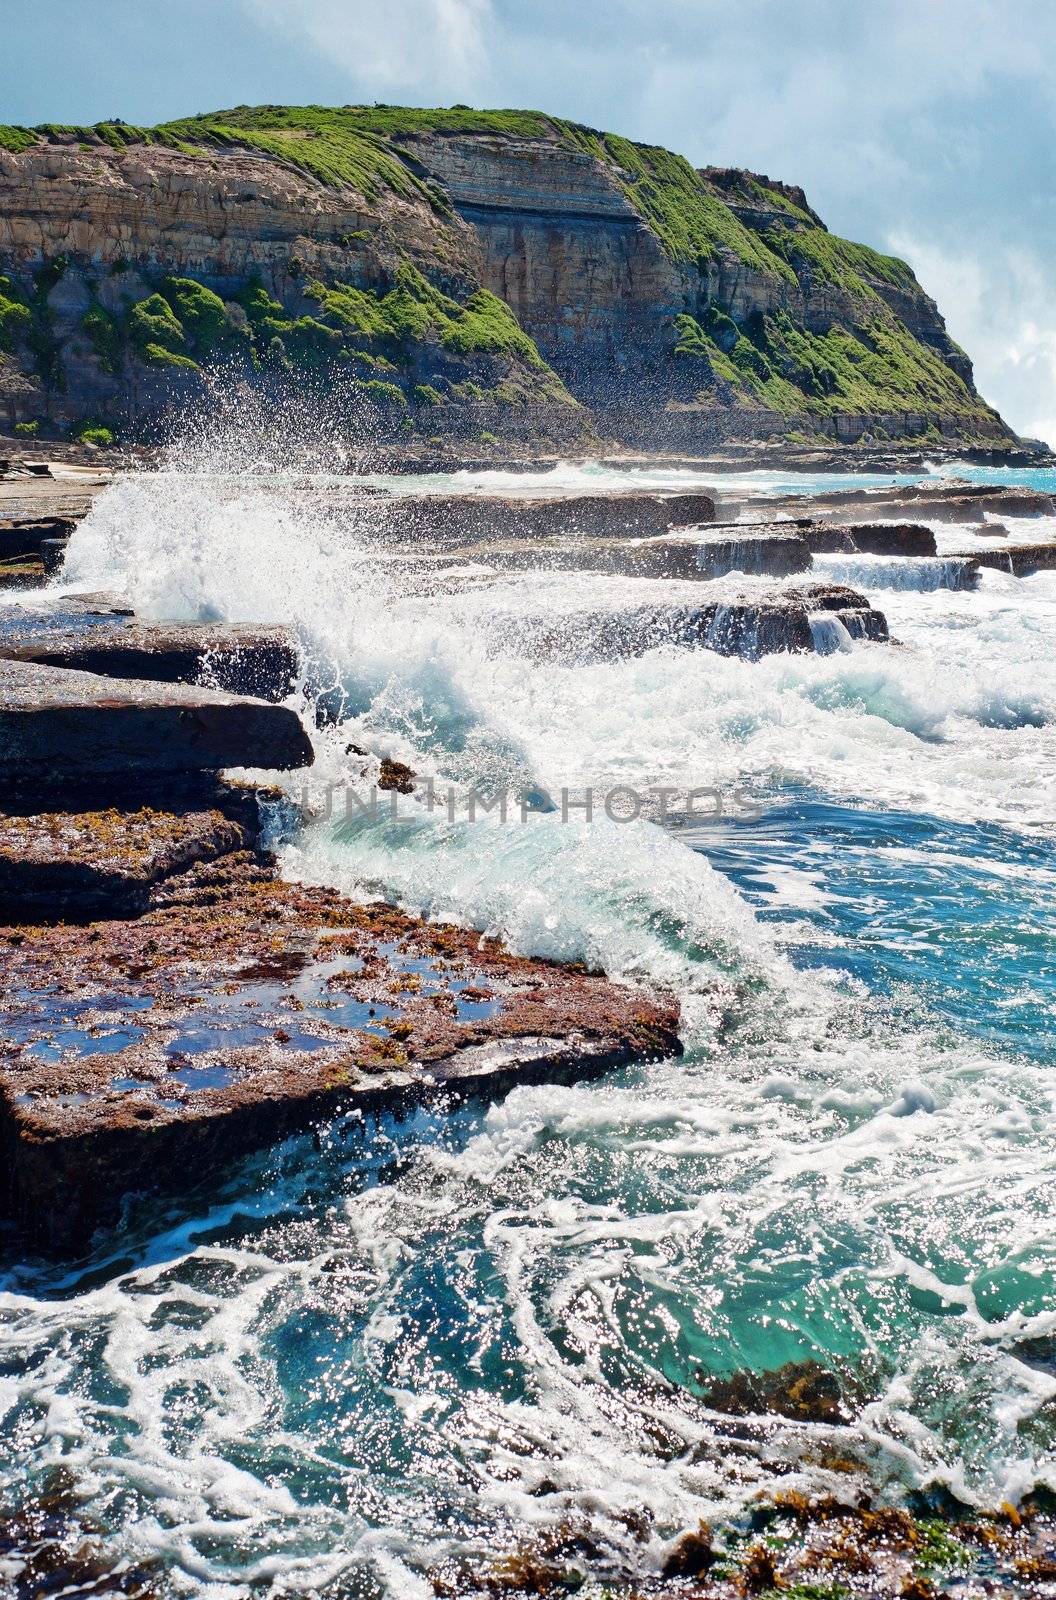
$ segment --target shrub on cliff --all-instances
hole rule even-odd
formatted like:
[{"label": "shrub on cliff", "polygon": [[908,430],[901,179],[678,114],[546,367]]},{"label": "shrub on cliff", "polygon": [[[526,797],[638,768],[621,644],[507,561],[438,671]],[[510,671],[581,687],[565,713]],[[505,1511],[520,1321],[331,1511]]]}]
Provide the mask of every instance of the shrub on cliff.
[{"label": "shrub on cliff", "polygon": [[167,300],[159,293],[154,293],[133,306],[128,317],[129,334],[135,349],[149,361],[158,361],[158,351],[171,355],[182,355],[186,345],[184,330]]},{"label": "shrub on cliff", "polygon": [[394,384],[377,380],[371,380],[363,385],[363,393],[371,403],[382,408],[398,407],[405,407],[407,403],[406,398],[400,388]]},{"label": "shrub on cliff", "polygon": [[32,312],[21,293],[8,277],[0,275],[0,349],[11,350],[29,334],[32,326]]},{"label": "shrub on cliff", "polygon": [[416,403],[420,406],[437,406],[445,404],[443,397],[436,388],[429,384],[419,384],[414,387],[413,393]]},{"label": "shrub on cliff", "polygon": [[105,448],[111,447],[115,441],[114,431],[109,427],[93,419],[88,419],[76,429],[74,437],[81,443],[90,444]]},{"label": "shrub on cliff", "polygon": [[81,328],[92,345],[100,365],[106,372],[115,373],[119,367],[122,353],[122,335],[118,320],[100,304],[96,302],[82,317]]},{"label": "shrub on cliff", "polygon": [[215,292],[193,279],[184,277],[167,277],[164,282],[164,294],[199,360],[214,355],[228,355],[240,352],[245,353],[249,344],[249,334],[233,321],[222,299]]}]

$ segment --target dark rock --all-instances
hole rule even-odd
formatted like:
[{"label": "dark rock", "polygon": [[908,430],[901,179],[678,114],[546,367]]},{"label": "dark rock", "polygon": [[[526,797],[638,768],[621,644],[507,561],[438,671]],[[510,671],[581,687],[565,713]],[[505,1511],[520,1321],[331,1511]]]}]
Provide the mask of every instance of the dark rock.
[{"label": "dark rock", "polygon": [[1024,545],[1013,545],[1006,549],[990,550],[977,550],[965,555],[962,559],[970,560],[978,565],[1004,572],[1019,577],[1028,576],[1036,571],[1056,570],[1056,542],[1044,544]]},{"label": "dark rock", "polygon": [[61,538],[48,538],[41,541],[39,552],[45,575],[49,577],[56,575],[62,568],[68,546],[68,540]]},{"label": "dark rock", "polygon": [[313,760],[312,746],[297,714],[288,708],[203,688],[129,680],[119,680],[22,661],[0,660],[0,783],[15,785],[29,779],[82,777],[115,778],[134,774],[200,771],[242,766],[284,769],[308,766]]},{"label": "dark rock", "polygon": [[[886,617],[881,611],[872,606],[867,598],[851,588],[840,584],[805,584],[799,591],[809,611],[814,613],[831,614],[843,625],[851,639],[875,642],[887,642],[890,636]],[[814,649],[818,647],[818,640],[813,638]]]},{"label": "dark rock", "polygon": [[919,524],[894,522],[856,523],[845,525],[844,530],[853,542],[853,549],[864,554],[913,557],[937,555],[937,546],[935,536],[931,529]]},{"label": "dark rock", "polygon": [[470,547],[450,553],[448,560],[455,562],[474,560],[505,569],[592,571],[646,577],[706,581],[735,572],[785,576],[809,569],[811,556],[802,535],[779,524],[768,530],[752,529],[742,533],[718,534],[676,533],[648,539],[586,539],[567,543],[551,540]]},{"label": "dark rock", "polygon": [[0,614],[0,658],[152,682],[198,684],[270,700],[285,699],[297,682],[300,651],[292,634],[280,627],[209,624],[158,624],[141,622],[105,605],[101,608],[57,598],[54,613],[13,609]]},{"label": "dark rock", "polygon": [[816,582],[801,585],[789,592],[790,596],[801,597],[811,610],[841,612],[850,609],[868,608],[870,602],[866,597],[852,587],[837,583]]},{"label": "dark rock", "polygon": [[889,628],[886,616],[873,606],[848,610],[838,611],[836,614],[852,639],[873,642],[887,642],[890,638]]},{"label": "dark rock", "polygon": [[786,576],[807,570],[811,564],[811,553],[803,535],[779,523],[767,528],[756,528],[704,536],[694,541],[697,567],[701,575],[711,578],[721,577],[731,572],[759,575]]},{"label": "dark rock", "polygon": [[994,484],[958,485],[953,496],[941,488],[925,483],[909,486],[901,491],[901,497],[906,500],[915,499],[925,502],[929,508],[925,514],[931,517],[931,503],[945,504],[954,501],[961,506],[971,503],[979,506],[984,513],[1016,516],[1051,515],[1056,514],[1056,503],[1052,494],[1027,487],[1007,486]]},{"label": "dark rock", "polygon": [[811,652],[816,648],[810,613],[833,612],[855,638],[885,640],[888,636],[886,618],[855,590],[842,585],[818,583],[761,594],[724,586],[702,603],[667,601],[609,610],[589,609],[555,618],[552,613],[493,616],[490,625],[506,649],[570,663],[635,657],[666,644],[689,649],[706,649],[754,660],[773,653]]},{"label": "dark rock", "polygon": [[477,495],[403,497],[369,502],[368,513],[387,534],[398,533],[431,542],[460,543],[482,540],[512,539],[645,537],[666,533],[669,529],[711,523],[715,513],[714,497],[706,493],[645,493],[616,491],[603,494],[529,498],[517,496]]},{"label": "dark rock", "polygon": [[786,495],[729,502],[729,509],[754,517],[787,514],[799,518],[822,519],[827,525],[920,520],[984,524],[988,515],[1053,515],[1056,504],[1053,496],[1040,491],[989,484],[968,484],[950,478],[879,489],[846,489],[808,496]]},{"label": "dark rock", "polygon": [[379,790],[392,791],[408,794],[414,790],[415,771],[405,764],[386,757],[381,760],[377,786]]},{"label": "dark rock", "polygon": [[811,555],[855,553],[859,548],[847,530],[835,524],[814,524],[803,531],[803,536]]},{"label": "dark rock", "polygon": [[60,541],[65,544],[76,525],[76,519],[71,517],[43,516],[0,522],[0,561],[5,561],[17,555],[39,554],[44,544],[53,541]]},{"label": "dark rock", "polygon": [[613,1065],[678,1052],[677,1007],[575,969],[517,957],[472,931],[424,923],[386,906],[355,907],[332,891],[284,884],[247,859],[244,875],[234,870],[210,906],[193,893],[193,884],[224,861],[186,873],[192,891],[131,921],[53,927],[44,940],[27,927],[0,928],[0,1144],[8,1208],[32,1244],[59,1254],[81,1249],[96,1228],[114,1221],[129,1191],[173,1190],[250,1150],[347,1110],[390,1111],[428,1097],[501,1092],[516,1083],[578,1078]]}]

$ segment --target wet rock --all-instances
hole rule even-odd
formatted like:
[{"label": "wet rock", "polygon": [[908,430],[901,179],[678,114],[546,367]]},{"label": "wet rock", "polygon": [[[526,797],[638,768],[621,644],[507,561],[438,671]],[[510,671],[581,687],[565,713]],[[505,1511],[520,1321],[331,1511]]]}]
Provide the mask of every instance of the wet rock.
[{"label": "wet rock", "polygon": [[890,638],[888,623],[885,614],[872,606],[835,612],[837,619],[842,624],[851,640],[879,643],[888,642]]},{"label": "wet rock", "polygon": [[100,915],[135,915],[145,910],[157,885],[195,865],[241,850],[247,842],[245,829],[216,810],[173,814],[146,808],[136,811],[54,812],[30,815],[0,816],[0,922],[69,920]]},{"label": "wet rock", "polygon": [[28,555],[16,556],[0,561],[0,589],[36,588],[45,581],[46,576],[43,564],[37,553]]},{"label": "wet rock", "polygon": [[1056,542],[1028,545],[1013,545],[1006,549],[988,550],[977,550],[965,554],[963,559],[970,560],[979,565],[1020,577],[1030,576],[1033,572],[1056,570]]},{"label": "wet rock", "polygon": [[955,494],[951,496],[942,486],[924,483],[910,486],[901,491],[902,499],[923,501],[929,508],[926,513],[930,518],[932,503],[946,505],[953,501],[961,505],[972,504],[981,508],[985,514],[1024,516],[1056,514],[1056,502],[1052,494],[1027,487],[992,484],[958,484]]},{"label": "wet rock", "polygon": [[241,766],[285,769],[309,766],[313,759],[311,744],[297,714],[288,708],[204,688],[108,678],[24,661],[0,660],[0,784],[94,775],[100,778],[220,769]]},{"label": "wet rock", "polygon": [[377,784],[378,790],[393,791],[405,794],[411,793],[414,788],[415,771],[404,763],[386,757],[381,760]]},{"label": "wet rock", "polygon": [[0,613],[0,658],[152,682],[201,683],[231,692],[275,701],[287,698],[297,681],[300,657],[295,637],[281,627],[210,624],[158,624],[142,622],[104,602],[98,607],[61,598],[50,612],[13,608]]},{"label": "wet rock", "polygon": [[645,539],[584,539],[573,542],[541,541],[468,547],[451,553],[449,561],[482,562],[504,569],[588,571],[656,578],[707,581],[735,572],[756,575],[788,576],[808,569],[812,558],[802,535],[779,524],[770,529],[752,529],[741,533],[685,533]]},{"label": "wet rock", "polygon": [[832,612],[853,638],[883,641],[888,638],[887,619],[854,589],[841,585],[819,583],[761,594],[725,586],[703,604],[680,599],[605,610],[593,608],[555,618],[551,613],[494,615],[489,624],[504,648],[568,663],[630,658],[662,646],[713,650],[720,654],[754,660],[774,653],[811,652],[817,648],[811,613]]},{"label": "wet rock", "polygon": [[[72,1253],[118,1215],[123,1194],[177,1189],[245,1152],[348,1110],[391,1111],[424,1098],[502,1092],[517,1083],[572,1079],[628,1061],[678,1053],[678,1006],[571,968],[520,958],[471,931],[421,922],[387,906],[356,907],[332,891],[281,883],[249,851],[194,867],[163,885],[169,901],[136,919],[43,928],[21,925],[0,928],[0,1129],[7,1208],[32,1244],[49,1252]],[[195,891],[213,871],[224,875],[211,900]]]},{"label": "wet rock", "polygon": [[68,546],[68,540],[63,538],[49,538],[42,540],[40,547],[40,557],[44,572],[47,577],[55,576],[62,568]]},{"label": "wet rock", "polygon": [[998,515],[1052,515],[1056,510],[1054,496],[1040,491],[989,484],[971,484],[948,478],[909,485],[898,485],[880,489],[846,489],[810,496],[786,495],[731,502],[729,508],[752,516],[786,514],[799,518],[808,517],[831,523],[872,523],[878,521],[934,521],[983,524],[988,517]]},{"label": "wet rock", "polygon": [[0,561],[5,561],[17,556],[40,553],[43,545],[50,541],[66,542],[76,525],[76,519],[71,517],[45,516],[8,520],[0,523]]},{"label": "wet rock", "polygon": [[814,524],[803,530],[803,537],[812,556],[826,554],[852,554],[858,552],[858,547],[847,530],[835,524]]},{"label": "wet rock", "polygon": [[776,523],[771,527],[703,536],[694,542],[697,569],[704,577],[715,578],[734,572],[757,575],[786,576],[807,570],[811,564],[811,554],[803,534]]},{"label": "wet rock", "polygon": [[874,555],[916,557],[937,555],[937,546],[935,536],[932,530],[920,524],[904,522],[877,522],[873,523],[853,523],[845,526],[844,531],[853,542],[852,548],[860,553]]},{"label": "wet rock", "polygon": [[369,503],[370,514],[386,533],[397,533],[442,543],[464,543],[477,540],[621,537],[643,537],[662,534],[670,529],[710,523],[715,515],[714,497],[706,493],[640,493],[615,491],[607,494],[536,497],[481,495],[407,497]]}]

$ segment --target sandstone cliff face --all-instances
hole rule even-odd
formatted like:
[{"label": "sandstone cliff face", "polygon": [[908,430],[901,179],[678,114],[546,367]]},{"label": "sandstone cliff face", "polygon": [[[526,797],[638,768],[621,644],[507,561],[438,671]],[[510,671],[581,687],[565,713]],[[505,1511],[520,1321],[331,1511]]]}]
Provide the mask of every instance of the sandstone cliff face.
[{"label": "sandstone cliff face", "polygon": [[271,371],[328,373],[335,364],[400,428],[463,432],[503,426],[571,438],[594,412],[605,429],[645,443],[703,444],[722,436],[808,431],[831,437],[1010,437],[974,389],[970,363],[905,265],[829,235],[800,189],[735,169],[694,169],[669,154],[528,113],[401,112],[397,109],[246,108],[160,129],[0,130],[0,415],[76,427],[89,418],[128,427],[177,396],[193,395],[218,351],[250,378]]},{"label": "sandstone cliff face", "polygon": [[322,275],[378,274],[400,254],[476,279],[478,268],[474,235],[455,218],[442,219],[424,200],[409,201],[386,190],[374,204],[350,189],[327,188],[290,165],[248,152],[188,154],[155,144],[82,149],[78,143],[39,143],[16,155],[0,150],[0,255],[9,270],[29,267],[64,253],[97,269],[125,261],[198,275],[208,281],[235,287],[256,274],[275,292],[297,288],[288,268],[292,256]]},{"label": "sandstone cliff face", "polygon": [[405,146],[420,166],[441,181],[459,215],[473,228],[480,242],[484,282],[507,302],[550,360],[576,366],[578,382],[634,361],[635,346],[670,347],[670,319],[685,308],[690,288],[686,279],[599,160],[544,139],[513,139],[487,136],[412,138]]}]

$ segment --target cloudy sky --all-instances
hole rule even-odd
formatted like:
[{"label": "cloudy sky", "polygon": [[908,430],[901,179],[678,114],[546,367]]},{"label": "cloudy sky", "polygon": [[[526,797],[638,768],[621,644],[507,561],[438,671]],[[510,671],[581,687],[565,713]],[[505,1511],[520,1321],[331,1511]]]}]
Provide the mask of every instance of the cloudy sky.
[{"label": "cloudy sky", "polygon": [[697,162],[742,165],[800,184],[832,229],[907,257],[975,362],[980,388],[1019,430],[1056,441],[1056,0],[592,0],[178,0],[33,0],[8,21],[0,67],[0,120],[87,122],[117,115],[141,123],[250,102],[392,102],[533,107],[672,147]]}]

